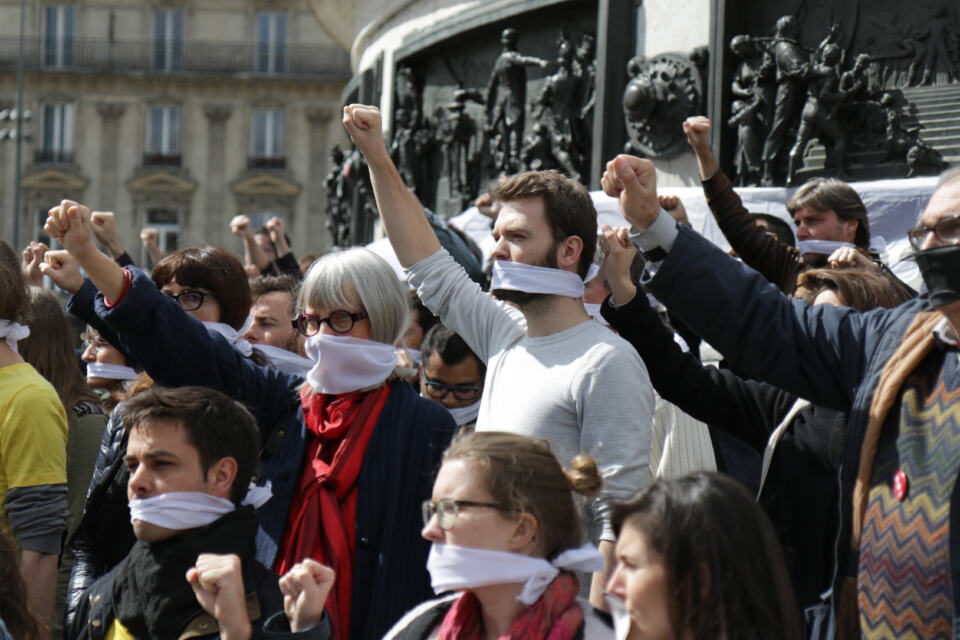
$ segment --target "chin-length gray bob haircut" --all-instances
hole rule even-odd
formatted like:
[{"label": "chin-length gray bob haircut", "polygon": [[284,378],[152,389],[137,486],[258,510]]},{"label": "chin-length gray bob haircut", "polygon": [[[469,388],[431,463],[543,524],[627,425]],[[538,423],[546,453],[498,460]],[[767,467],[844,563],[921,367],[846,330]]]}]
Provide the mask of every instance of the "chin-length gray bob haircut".
[{"label": "chin-length gray bob haircut", "polygon": [[369,316],[371,327],[371,339],[391,345],[396,344],[404,334],[409,322],[410,312],[405,286],[387,262],[366,248],[352,248],[330,253],[316,260],[310,268],[301,287],[298,303],[298,313],[303,313],[308,306],[317,309],[365,311]]}]

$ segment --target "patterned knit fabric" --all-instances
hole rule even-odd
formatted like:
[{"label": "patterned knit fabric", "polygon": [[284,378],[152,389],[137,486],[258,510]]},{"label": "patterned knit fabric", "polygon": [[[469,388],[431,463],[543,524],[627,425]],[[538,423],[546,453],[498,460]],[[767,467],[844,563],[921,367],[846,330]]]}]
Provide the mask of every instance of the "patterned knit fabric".
[{"label": "patterned knit fabric", "polygon": [[[863,529],[858,568],[858,599],[862,638],[916,638],[920,639],[953,638],[954,609],[950,557],[950,501],[960,464],[960,374],[956,352],[935,349],[910,376],[902,388],[899,412],[892,409],[879,443]],[[895,475],[902,471],[906,478],[906,493],[899,500],[894,489]]]}]

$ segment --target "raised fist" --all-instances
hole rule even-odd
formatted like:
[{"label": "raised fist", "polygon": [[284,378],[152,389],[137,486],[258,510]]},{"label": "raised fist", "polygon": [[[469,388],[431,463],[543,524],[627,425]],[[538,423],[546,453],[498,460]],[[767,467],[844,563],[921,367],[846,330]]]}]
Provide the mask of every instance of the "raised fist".
[{"label": "raised fist", "polygon": [[76,259],[68,251],[62,250],[48,251],[44,254],[43,259],[38,268],[42,274],[49,277],[58,287],[67,292],[73,294],[79,290],[84,282]]},{"label": "raised fist", "polygon": [[711,121],[707,118],[703,116],[694,116],[686,119],[683,124],[683,130],[691,147],[695,150],[705,148],[709,148],[709,140],[711,128]]},{"label": "raised fist", "polygon": [[243,237],[250,235],[252,235],[251,224],[249,217],[245,215],[237,215],[230,222],[231,231],[236,235]]},{"label": "raised fist", "polygon": [[343,123],[352,140],[365,156],[386,150],[382,135],[382,119],[379,109],[374,106],[352,104],[344,107],[343,118]]}]

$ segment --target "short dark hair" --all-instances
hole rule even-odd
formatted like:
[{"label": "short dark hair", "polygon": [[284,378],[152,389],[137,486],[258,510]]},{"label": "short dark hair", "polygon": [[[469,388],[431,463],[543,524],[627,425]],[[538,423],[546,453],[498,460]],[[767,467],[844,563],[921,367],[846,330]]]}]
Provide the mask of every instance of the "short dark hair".
[{"label": "short dark hair", "polygon": [[416,291],[409,291],[409,297],[411,308],[415,313],[416,323],[420,327],[424,334],[428,333],[431,329],[440,323],[439,317],[434,314],[430,309],[426,307],[419,297]]},{"label": "short dark hair", "polygon": [[636,527],[646,542],[662,559],[667,574],[669,611],[675,634],[679,637],[686,628],[697,638],[760,638],[775,637],[793,640],[801,639],[801,623],[780,546],[771,524],[752,496],[737,482],[721,474],[698,472],[683,477],[656,480],[629,503],[614,505],[612,523],[618,539],[625,525]]},{"label": "short dark hair", "polygon": [[567,177],[555,170],[525,172],[506,177],[493,186],[489,195],[495,200],[506,202],[538,197],[543,199],[545,215],[553,235],[554,243],[558,244],[570,236],[581,237],[583,247],[577,270],[581,277],[585,277],[593,260],[596,248],[597,214],[589,192],[582,184]]},{"label": "short dark hair", "polygon": [[173,388],[155,386],[141,392],[125,402],[123,406],[123,421],[131,431],[144,424],[160,420],[172,420],[184,427],[189,442],[197,449],[202,471],[206,474],[212,465],[222,458],[229,457],[237,461],[237,474],[231,488],[230,499],[239,506],[246,494],[257,463],[259,447],[259,431],[255,419],[245,407],[221,392],[205,387],[189,386]]},{"label": "short dark hair", "polygon": [[795,236],[789,224],[782,219],[774,215],[760,212],[750,212],[754,218],[762,220],[766,222],[768,226],[768,231],[776,236],[780,243],[791,246],[795,246]]},{"label": "short dark hair", "polygon": [[220,321],[238,330],[242,327],[248,316],[251,303],[251,296],[247,276],[241,263],[236,257],[223,249],[209,244],[198,248],[186,248],[167,255],[154,268],[151,277],[157,287],[161,288],[175,278],[178,284],[188,287],[196,287],[206,289],[216,296],[220,306],[221,314]]},{"label": "short dark hair", "polygon": [[261,275],[250,281],[251,298],[255,301],[259,297],[268,293],[276,292],[289,293],[292,297],[289,309],[289,315],[291,318],[296,314],[297,298],[299,294],[301,280],[289,275],[275,276],[265,276]]},{"label": "short dark hair", "polygon": [[481,376],[485,375],[486,366],[459,335],[447,327],[441,324],[436,324],[426,334],[421,345],[421,356],[425,367],[432,353],[437,353],[446,365],[451,366],[459,364],[471,356],[476,359]]},{"label": "short dark hair", "polygon": [[30,318],[29,303],[29,288],[23,274],[19,258],[13,248],[0,238],[0,280],[3,284],[0,288],[0,319],[19,323],[26,324]]},{"label": "short dark hair", "polygon": [[802,185],[787,201],[786,207],[791,216],[795,217],[797,211],[805,207],[821,212],[831,210],[842,220],[855,220],[859,222],[853,243],[864,248],[869,248],[870,242],[869,222],[866,208],[857,192],[847,183],[834,178],[815,178]]}]

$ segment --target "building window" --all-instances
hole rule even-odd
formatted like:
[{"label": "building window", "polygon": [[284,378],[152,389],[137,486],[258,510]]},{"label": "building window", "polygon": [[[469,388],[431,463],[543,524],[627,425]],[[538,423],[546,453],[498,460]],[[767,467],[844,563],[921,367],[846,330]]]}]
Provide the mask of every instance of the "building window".
[{"label": "building window", "polygon": [[284,143],[284,111],[280,109],[254,109],[252,121],[250,160],[249,164],[250,168],[284,168],[285,164]]},{"label": "building window", "polygon": [[[158,230],[158,246],[162,254],[166,255],[177,250],[179,242],[179,212],[175,210],[162,208],[146,209],[144,227],[151,227]],[[151,261],[145,247],[142,251],[141,264],[147,264]]]},{"label": "building window", "polygon": [[179,141],[180,131],[180,118],[179,107],[173,106],[150,106],[148,110],[146,150],[144,161],[144,165],[163,166],[179,166],[181,161]]},{"label": "building window", "polygon": [[46,29],[44,43],[44,62],[45,66],[58,67],[69,66],[73,64],[76,20],[76,7],[72,5],[52,5],[45,8]]},{"label": "building window", "polygon": [[183,34],[184,28],[183,9],[159,9],[154,12],[154,69],[161,71],[174,71],[182,68],[183,60]]},{"label": "building window", "polygon": [[43,105],[42,142],[41,146],[37,151],[37,162],[73,163],[73,146],[75,115],[74,105],[70,103]]},{"label": "building window", "polygon": [[287,17],[285,13],[275,12],[257,12],[256,19],[255,71],[262,73],[282,73],[285,69],[285,52],[287,25]]}]

